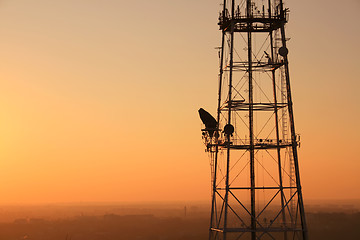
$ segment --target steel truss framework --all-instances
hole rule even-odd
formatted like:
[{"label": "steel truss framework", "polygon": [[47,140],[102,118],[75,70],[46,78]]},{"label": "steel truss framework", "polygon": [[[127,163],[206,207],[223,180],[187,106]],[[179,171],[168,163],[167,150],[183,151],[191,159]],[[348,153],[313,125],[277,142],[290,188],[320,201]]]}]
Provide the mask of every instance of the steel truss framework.
[{"label": "steel truss framework", "polygon": [[[307,234],[297,154],[300,138],[295,132],[290,83],[285,31],[285,24],[287,23],[288,9],[284,9],[283,0],[224,0],[219,18],[219,24],[222,35],[222,45],[219,49],[220,67],[217,118],[218,125],[215,133],[212,137],[203,129],[204,140],[211,159],[212,179],[212,205],[209,235],[209,240],[244,239],[307,239]],[[230,124],[235,128],[233,133],[224,132],[224,126]]]}]

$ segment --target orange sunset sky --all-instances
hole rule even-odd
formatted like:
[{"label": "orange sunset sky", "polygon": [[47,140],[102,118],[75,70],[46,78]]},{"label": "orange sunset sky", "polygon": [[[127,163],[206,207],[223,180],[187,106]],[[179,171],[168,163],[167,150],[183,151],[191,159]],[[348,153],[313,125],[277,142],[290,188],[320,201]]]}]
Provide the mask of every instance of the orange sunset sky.
[{"label": "orange sunset sky", "polygon": [[[221,1],[159,0],[146,1],[102,0],[64,0],[60,1],[38,0],[2,0],[0,7],[0,204],[12,204],[78,202],[204,201],[210,201],[210,166],[201,138],[201,122],[196,111],[201,107],[216,113],[218,61],[216,47],[220,45],[221,36],[216,23]],[[360,156],[359,152],[360,134],[360,93],[359,65],[360,51],[360,4],[358,0],[329,1],[289,0],[285,4],[290,10],[290,21],[287,28],[290,68],[296,127],[302,141],[299,156],[304,199],[311,199],[360,199]]]}]

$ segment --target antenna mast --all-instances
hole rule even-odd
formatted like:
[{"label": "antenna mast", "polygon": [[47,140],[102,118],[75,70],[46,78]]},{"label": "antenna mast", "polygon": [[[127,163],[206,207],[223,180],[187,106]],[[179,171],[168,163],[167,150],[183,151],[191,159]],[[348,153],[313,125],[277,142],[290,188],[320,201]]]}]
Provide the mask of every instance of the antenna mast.
[{"label": "antenna mast", "polygon": [[288,20],[289,9],[284,8],[283,0],[224,0],[218,23],[222,34],[222,42],[220,50],[219,88],[216,127],[207,127],[203,130],[203,138],[211,158],[212,178],[212,203],[209,233],[209,240],[255,239],[308,239],[301,185],[297,152],[299,144],[299,138],[295,131],[292,96],[291,96],[287,39],[285,35],[285,26]]}]

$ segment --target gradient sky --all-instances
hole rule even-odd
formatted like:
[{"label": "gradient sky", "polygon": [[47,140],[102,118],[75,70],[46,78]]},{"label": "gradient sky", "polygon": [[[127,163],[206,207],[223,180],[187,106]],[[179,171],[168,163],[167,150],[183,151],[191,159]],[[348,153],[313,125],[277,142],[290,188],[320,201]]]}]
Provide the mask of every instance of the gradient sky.
[{"label": "gradient sky", "polygon": [[[110,202],[121,201],[181,201],[208,200],[210,196],[210,166],[201,138],[201,123],[197,111],[201,106],[214,113],[216,108],[218,63],[216,47],[220,45],[220,32],[216,23],[221,1],[159,0],[146,1],[98,0],[66,0],[60,1],[38,0],[2,0],[0,7],[0,203]],[[302,141],[299,153],[304,199],[335,199],[360,198],[360,159],[358,151],[360,140],[359,76],[360,40],[360,4],[358,0],[331,1],[286,1],[286,7],[290,8],[290,21],[287,27],[290,67],[296,127]]]}]

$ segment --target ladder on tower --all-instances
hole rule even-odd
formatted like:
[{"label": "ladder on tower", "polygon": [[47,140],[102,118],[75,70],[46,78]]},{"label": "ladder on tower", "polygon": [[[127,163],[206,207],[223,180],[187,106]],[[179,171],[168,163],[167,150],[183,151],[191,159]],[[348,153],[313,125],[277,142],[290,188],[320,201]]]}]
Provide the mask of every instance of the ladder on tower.
[{"label": "ladder on tower", "polygon": [[[283,166],[289,168],[290,181],[290,196],[292,196],[295,192],[296,181],[294,161],[292,147],[287,147],[286,150],[285,157],[283,160],[284,164],[287,163],[289,164]],[[288,109],[283,107],[281,114],[282,136],[283,141],[287,142],[291,142],[291,136],[289,137],[289,124]],[[281,98],[281,104],[287,104],[287,91],[286,76],[284,67],[280,67],[280,74],[279,78],[280,80]],[[278,52],[280,47],[282,47],[282,40],[280,36],[280,32],[275,30],[274,35],[275,42],[274,43],[274,52],[276,53],[276,57],[275,62],[279,61],[279,56]],[[292,226],[295,222],[294,218],[296,209],[296,201],[290,201],[291,222]],[[280,5],[280,1],[274,1],[276,7]],[[288,40],[290,39],[285,39]]]},{"label": "ladder on tower", "polygon": [[[290,196],[292,196],[295,192],[296,181],[294,160],[293,155],[292,147],[287,147],[286,154],[286,158],[285,156],[284,163],[288,159],[289,166],[288,166],[290,178]],[[285,109],[282,109],[282,132],[284,141],[291,141],[288,134],[289,130],[288,115],[287,108],[283,108]],[[285,72],[283,68],[282,67],[280,71],[281,91],[281,99],[282,103],[287,103],[287,92],[286,79]],[[295,218],[294,220],[296,209],[296,201],[291,201],[290,204],[291,220],[291,224],[295,224]]]}]

